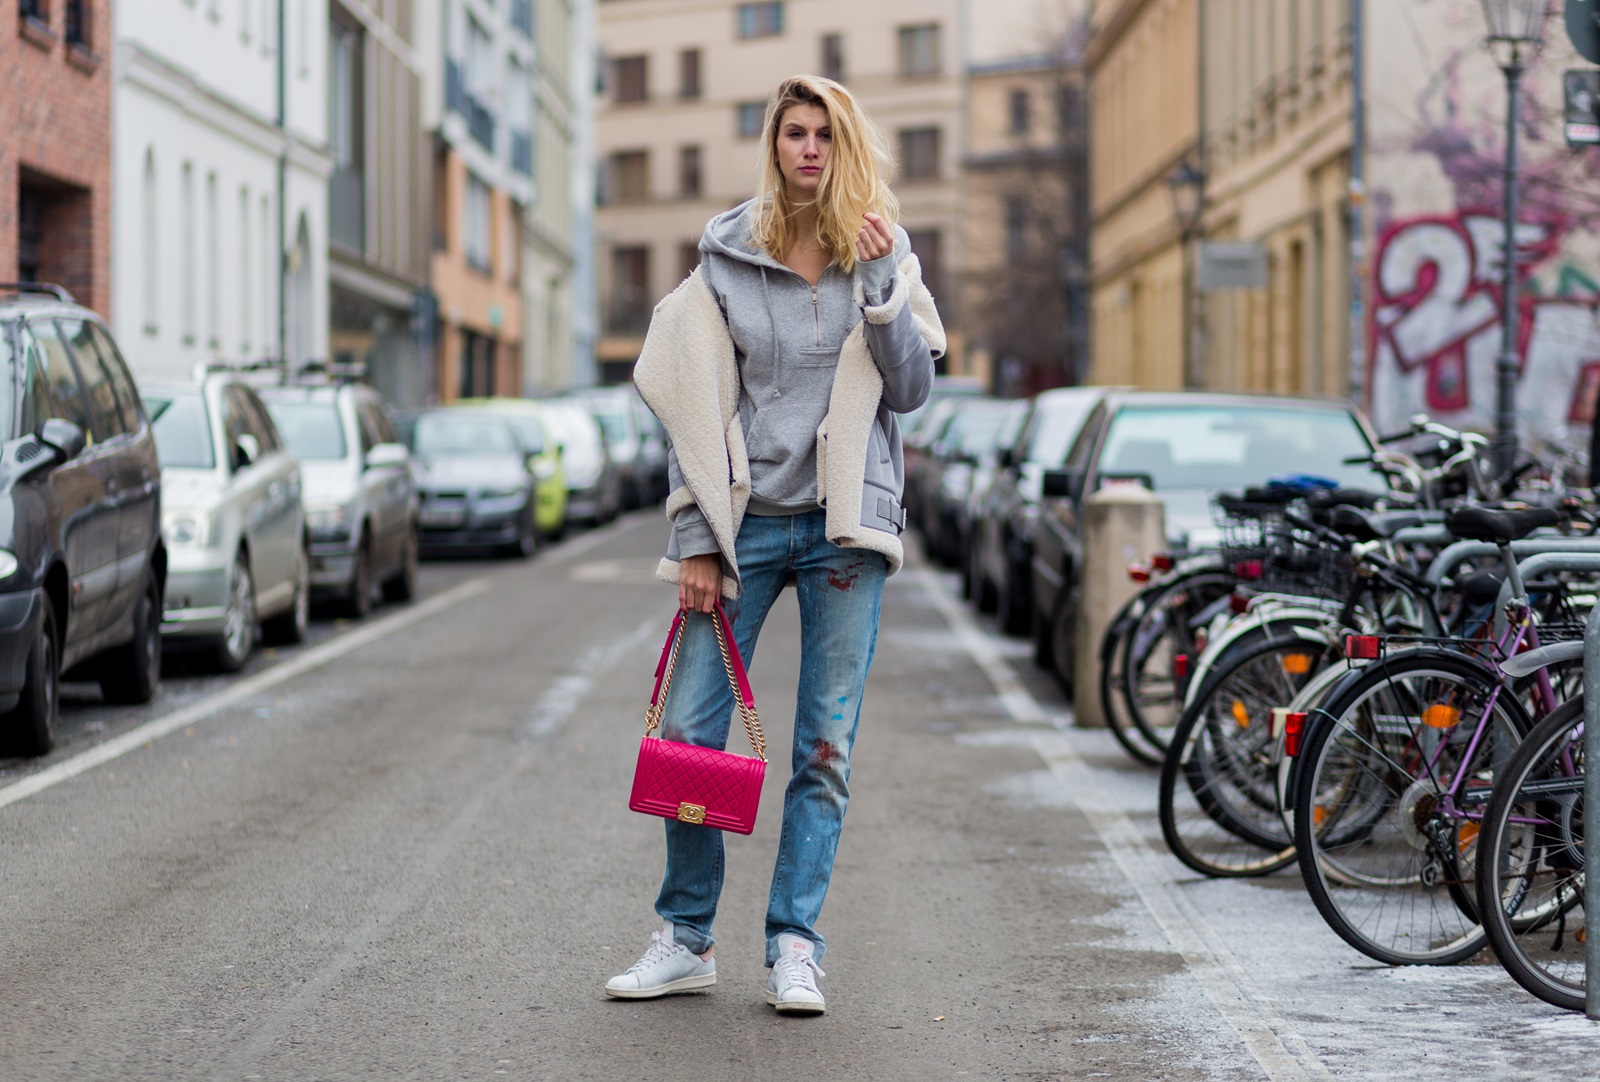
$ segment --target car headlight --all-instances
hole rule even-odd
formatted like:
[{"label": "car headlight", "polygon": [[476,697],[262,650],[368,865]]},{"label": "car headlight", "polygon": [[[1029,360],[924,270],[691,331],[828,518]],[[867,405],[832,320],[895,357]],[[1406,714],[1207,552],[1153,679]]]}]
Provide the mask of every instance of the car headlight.
[{"label": "car headlight", "polygon": [[18,570],[19,562],[17,558],[11,551],[0,549],[0,580],[8,578]]},{"label": "car headlight", "polygon": [[481,497],[484,501],[497,502],[521,500],[524,496],[524,489],[510,489],[483,492]]},{"label": "car headlight", "polygon": [[165,518],[163,525],[163,533],[168,544],[179,546],[203,546],[207,543],[209,521],[204,517],[192,515],[176,515]]}]

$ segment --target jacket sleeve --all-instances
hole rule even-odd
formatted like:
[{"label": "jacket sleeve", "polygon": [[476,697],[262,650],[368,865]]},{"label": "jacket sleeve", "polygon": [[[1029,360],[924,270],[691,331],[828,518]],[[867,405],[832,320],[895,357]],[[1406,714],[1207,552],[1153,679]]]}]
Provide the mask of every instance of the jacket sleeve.
[{"label": "jacket sleeve", "polygon": [[[711,554],[720,554],[720,548],[711,529],[698,505],[691,501],[676,512],[672,520],[673,542],[671,555],[680,560],[693,556]],[[676,492],[685,487],[675,451],[669,444],[667,461],[669,480],[669,492]]]},{"label": "jacket sleeve", "polygon": [[[866,318],[864,329],[870,352],[884,380],[882,401],[892,412],[905,413],[915,409],[925,401],[931,389],[936,355],[919,332],[909,304],[903,302],[891,320],[882,324]],[[879,259],[860,263],[859,269],[866,307],[880,308],[890,303],[900,282],[897,267],[911,252],[909,240],[903,228],[895,226],[896,244],[894,252]]]}]

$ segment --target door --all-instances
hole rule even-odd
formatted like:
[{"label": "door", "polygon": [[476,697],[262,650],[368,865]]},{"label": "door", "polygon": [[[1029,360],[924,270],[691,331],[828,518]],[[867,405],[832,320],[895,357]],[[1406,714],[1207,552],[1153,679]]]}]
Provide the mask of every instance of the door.
[{"label": "door", "polygon": [[32,319],[27,326],[33,360],[43,374],[50,402],[42,404],[40,413],[72,420],[84,429],[86,445],[81,455],[38,476],[60,532],[58,544],[66,559],[69,582],[68,612],[56,614],[67,623],[65,654],[70,654],[73,646],[104,629],[109,622],[117,587],[120,507],[113,501],[117,447],[108,445],[105,428],[97,431],[72,354],[53,319]]},{"label": "door", "polygon": [[228,384],[223,390],[225,427],[231,449],[243,434],[253,437],[259,450],[253,461],[235,470],[234,483],[242,486],[248,505],[245,521],[257,591],[257,607],[266,616],[282,609],[294,595],[303,526],[299,466],[283,448],[278,433],[255,392],[243,384]]}]

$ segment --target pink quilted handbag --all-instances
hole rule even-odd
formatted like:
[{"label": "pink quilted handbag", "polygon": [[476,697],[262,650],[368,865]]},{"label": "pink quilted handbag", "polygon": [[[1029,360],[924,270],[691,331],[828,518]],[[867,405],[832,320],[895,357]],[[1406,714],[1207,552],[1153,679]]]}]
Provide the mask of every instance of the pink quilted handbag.
[{"label": "pink quilted handbag", "polygon": [[725,667],[754,757],[671,741],[650,735],[659,727],[670,682],[678,658],[686,612],[680,609],[672,625],[656,671],[655,687],[646,716],[646,732],[641,743],[629,806],[633,811],[749,835],[754,828],[766,765],[764,734],[756,714],[751,687],[726,614],[719,602],[714,613],[714,627]]}]

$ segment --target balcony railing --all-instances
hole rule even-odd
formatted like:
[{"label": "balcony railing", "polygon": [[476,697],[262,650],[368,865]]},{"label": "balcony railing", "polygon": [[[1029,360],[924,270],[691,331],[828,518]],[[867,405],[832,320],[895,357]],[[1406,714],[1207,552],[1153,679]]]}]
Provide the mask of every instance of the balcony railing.
[{"label": "balcony railing", "polygon": [[530,37],[533,35],[534,8],[532,0],[512,0],[510,11],[510,20],[513,27]]},{"label": "balcony railing", "polygon": [[532,176],[533,172],[533,143],[531,135],[524,131],[513,130],[511,134],[511,163],[513,170],[523,175]]},{"label": "balcony railing", "polygon": [[364,177],[360,170],[336,170],[329,179],[329,238],[332,243],[356,253],[364,252]]}]

